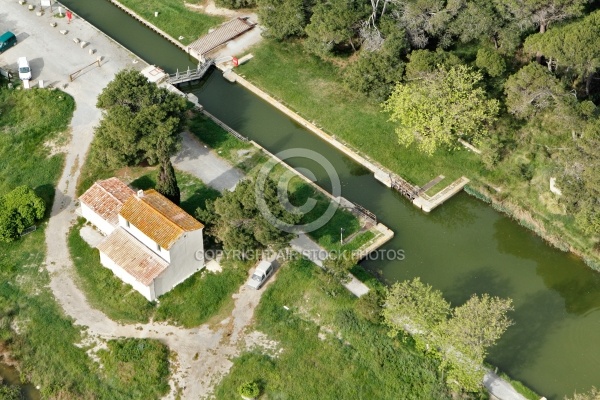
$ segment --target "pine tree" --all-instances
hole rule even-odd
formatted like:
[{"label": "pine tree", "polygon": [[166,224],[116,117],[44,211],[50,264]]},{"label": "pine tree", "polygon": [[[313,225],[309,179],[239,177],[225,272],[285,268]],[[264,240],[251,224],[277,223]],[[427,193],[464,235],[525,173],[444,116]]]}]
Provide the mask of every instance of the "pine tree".
[{"label": "pine tree", "polygon": [[174,203],[178,205],[180,204],[180,191],[178,187],[177,181],[174,169],[170,160],[168,158],[161,160],[160,164],[156,190]]}]

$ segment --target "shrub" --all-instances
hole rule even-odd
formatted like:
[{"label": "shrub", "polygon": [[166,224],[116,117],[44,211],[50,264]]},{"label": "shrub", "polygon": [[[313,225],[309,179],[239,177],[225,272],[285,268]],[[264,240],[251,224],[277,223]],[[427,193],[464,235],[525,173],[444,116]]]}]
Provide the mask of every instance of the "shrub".
[{"label": "shrub", "polygon": [[251,382],[247,382],[241,385],[238,389],[239,394],[243,397],[250,398],[255,398],[260,394],[260,390],[258,385],[256,382],[252,381]]}]

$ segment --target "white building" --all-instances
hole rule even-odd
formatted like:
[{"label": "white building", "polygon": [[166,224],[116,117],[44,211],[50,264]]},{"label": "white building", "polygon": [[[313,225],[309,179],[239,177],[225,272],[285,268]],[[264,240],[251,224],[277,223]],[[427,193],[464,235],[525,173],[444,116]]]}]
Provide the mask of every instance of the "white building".
[{"label": "white building", "polygon": [[199,270],[204,267],[203,250],[203,225],[179,207],[154,190],[134,192],[115,177],[107,180],[97,182],[80,197],[82,215],[109,236],[98,245],[101,263],[126,283],[130,285],[151,301],[164,294]]}]

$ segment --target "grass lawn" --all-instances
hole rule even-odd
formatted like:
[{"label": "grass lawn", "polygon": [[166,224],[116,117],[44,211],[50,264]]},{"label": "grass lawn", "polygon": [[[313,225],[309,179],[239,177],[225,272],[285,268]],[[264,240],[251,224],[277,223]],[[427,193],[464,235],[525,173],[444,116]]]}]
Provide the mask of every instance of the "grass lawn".
[{"label": "grass lawn", "polygon": [[[217,16],[211,16],[185,7],[183,0],[119,0],[119,2],[134,11],[145,19],[176,39],[181,36],[185,37],[179,41],[185,45],[189,44],[202,36],[207,34],[209,29],[217,26],[224,22],[225,18]],[[155,11],[159,13],[158,17],[154,16]]]},{"label": "grass lawn", "polygon": [[[57,90],[14,90],[0,89],[0,194],[4,194],[20,185],[26,185],[34,189],[37,194],[43,198],[50,210],[54,195],[54,187],[59,177],[64,160],[63,153],[52,154],[51,148],[60,146],[69,140],[69,134],[66,130],[74,108],[74,101],[69,95]],[[4,88],[6,83],[1,83]]]},{"label": "grass lawn", "polygon": [[481,166],[477,158],[465,150],[459,150],[455,152],[439,151],[431,157],[421,154],[414,148],[405,148],[398,144],[393,124],[387,121],[388,116],[381,111],[381,107],[370,99],[346,89],[339,78],[339,71],[337,67],[305,53],[300,43],[291,42],[275,42],[268,40],[264,41],[252,50],[254,57],[251,61],[241,66],[238,71],[262,89],[310,121],[314,121],[325,130],[369,158],[374,159],[415,184],[422,185],[441,174],[446,175],[448,183],[463,175],[471,176],[478,173]]},{"label": "grass lawn", "polygon": [[178,286],[173,290],[160,298],[160,303],[155,316],[155,321],[167,321],[188,328],[197,326],[211,319],[220,321],[230,314],[233,307],[232,294],[237,292],[242,284],[246,281],[251,263],[245,263],[230,260],[221,262],[224,270],[217,274],[207,271],[195,275]]},{"label": "grass lawn", "polygon": [[389,338],[381,325],[371,323],[358,316],[355,310],[358,300],[342,288],[334,298],[328,295],[331,291],[324,290],[325,281],[319,268],[302,259],[286,264],[279,272],[276,280],[265,292],[255,313],[255,328],[264,333],[271,339],[277,341],[279,350],[246,352],[234,360],[234,365],[230,372],[221,382],[215,392],[217,399],[237,399],[237,387],[248,381],[258,381],[263,398],[318,399],[444,399],[450,398],[435,363],[399,340]]},{"label": "grass lawn", "polygon": [[103,349],[97,352],[103,366],[103,372],[107,380],[128,387],[131,398],[145,399],[150,398],[160,398],[168,392],[169,388],[168,382],[169,370],[169,348],[156,339],[139,339],[129,338],[107,341],[108,350]]}]

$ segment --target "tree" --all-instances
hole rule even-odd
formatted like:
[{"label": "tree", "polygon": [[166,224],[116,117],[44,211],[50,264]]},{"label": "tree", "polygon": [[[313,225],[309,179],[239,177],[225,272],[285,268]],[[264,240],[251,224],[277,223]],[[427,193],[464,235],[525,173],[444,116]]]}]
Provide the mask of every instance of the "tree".
[{"label": "tree", "polygon": [[418,49],[419,50],[413,50],[408,57],[409,61],[406,66],[406,81],[422,79],[433,73],[441,66],[448,68],[455,66],[462,65],[463,63],[458,57],[451,53],[440,49],[434,51]]},{"label": "tree", "polygon": [[560,103],[566,94],[560,82],[544,67],[536,63],[530,63],[522,68],[516,73],[508,78],[505,84],[506,104],[509,112],[520,118],[528,118],[533,116],[540,112],[553,109]]},{"label": "tree", "polygon": [[278,40],[282,40],[294,36],[301,36],[304,32],[304,28],[307,23],[307,17],[305,13],[304,0],[257,0],[259,18],[265,29],[263,33],[264,35]]},{"label": "tree", "polygon": [[232,9],[247,8],[251,8],[255,6],[257,1],[253,0],[215,0],[215,4],[220,7],[223,7]]},{"label": "tree", "polygon": [[313,13],[311,17],[310,22],[305,29],[307,36],[305,44],[309,51],[321,56],[326,55],[332,51],[336,46],[345,43],[349,43],[354,50],[354,45],[351,39],[355,36],[359,21],[365,14],[364,3],[354,1],[350,3],[346,0],[326,0],[328,1],[318,2],[313,8]]},{"label": "tree", "polygon": [[498,100],[487,100],[485,90],[477,86],[482,78],[481,74],[466,66],[460,66],[448,68],[441,67],[421,80],[398,84],[388,99],[383,105],[383,109],[391,114],[390,120],[398,123],[396,132],[402,145],[409,146],[416,140],[418,149],[429,155],[433,154],[439,147],[458,148],[458,138],[465,138],[477,142],[488,134],[487,127],[494,121],[499,109]]},{"label": "tree", "polygon": [[11,242],[18,238],[23,231],[34,224],[38,220],[43,218],[46,208],[44,201],[39,197],[35,193],[32,189],[26,186],[20,186],[0,198],[0,240],[6,242]]},{"label": "tree", "polygon": [[527,38],[524,45],[524,49],[531,54],[542,53],[548,60],[549,69],[563,67],[574,68],[585,84],[585,93],[589,97],[593,75],[600,66],[600,31],[600,11],[596,11],[583,19],[552,30],[544,34],[536,34]]},{"label": "tree", "polygon": [[[250,180],[244,180],[237,185],[234,191],[228,191],[221,197],[213,201],[208,201],[204,211],[200,209],[196,212],[197,217],[209,224],[209,233],[228,250],[237,250],[243,253],[269,247],[279,248],[285,246],[296,235],[281,230],[276,226],[270,223],[258,207],[254,182]],[[267,179],[262,193],[271,213],[277,218],[290,224],[299,223],[300,216],[288,212],[279,202],[277,185],[271,180]]]},{"label": "tree", "polygon": [[485,71],[489,76],[493,77],[497,77],[502,75],[506,70],[506,63],[503,57],[499,53],[488,48],[483,47],[478,50],[475,63],[477,67]]},{"label": "tree", "polygon": [[180,204],[180,191],[178,187],[175,171],[170,160],[167,158],[165,162],[160,162],[158,177],[157,181],[156,190],[174,203],[178,205]]},{"label": "tree", "polygon": [[97,164],[111,168],[127,165],[135,165],[145,161],[154,164],[166,155],[171,156],[178,150],[180,143],[180,132],[182,128],[182,115],[186,105],[185,99],[150,82],[138,71],[126,70],[118,73],[98,97],[97,106],[105,110],[104,117],[96,129],[97,150],[95,154]]},{"label": "tree", "polygon": [[485,294],[480,297],[473,295],[467,302],[453,310],[451,318],[446,321],[441,329],[444,333],[446,345],[449,350],[445,352],[445,361],[451,365],[450,382],[456,381],[455,386],[467,391],[478,391],[485,371],[480,367],[483,363],[488,351],[513,323],[507,315],[508,312],[513,310],[511,299],[503,299]]},{"label": "tree", "polygon": [[395,335],[400,331],[404,330],[417,338],[433,338],[438,326],[447,319],[451,309],[450,305],[443,297],[441,292],[424,283],[418,277],[410,281],[397,282],[388,289],[382,313],[385,323],[390,329],[391,335]]},{"label": "tree", "polygon": [[600,145],[600,119],[592,118],[587,123],[581,135],[573,137],[574,143],[568,151],[561,154],[562,163],[559,167],[562,172],[559,176],[558,184],[562,191],[561,201],[567,206],[567,210],[570,214],[575,215],[575,220],[580,229],[587,235],[600,235],[600,175],[598,171],[600,167],[600,156],[598,152]]},{"label": "tree", "polygon": [[323,262],[323,266],[328,274],[336,281],[344,283],[348,283],[351,279],[350,273],[350,269],[356,264],[356,259],[348,252],[341,252],[334,254],[332,254]]},{"label": "tree", "polygon": [[509,13],[517,22],[523,25],[539,27],[539,33],[545,33],[549,24],[582,15],[587,0],[495,0],[498,7],[504,9],[505,13]]},{"label": "tree", "polygon": [[401,330],[408,332],[415,340],[419,348],[434,354],[442,360],[440,367],[446,373],[448,385],[458,391],[478,391],[481,387],[484,370],[482,364],[489,348],[495,343],[512,323],[507,314],[512,308],[511,299],[502,299],[485,294],[481,298],[474,295],[464,304],[451,310],[450,304],[443,299],[442,294],[431,287],[420,282],[419,277],[409,281],[397,283],[388,289],[382,313],[384,322],[390,329],[390,333],[393,337]]},{"label": "tree", "polygon": [[396,6],[393,13],[402,27],[406,30],[412,47],[421,48],[427,47],[430,38],[434,37],[438,39],[438,43],[443,47],[448,47],[451,43],[451,33],[448,29],[450,23],[462,7],[462,1],[430,0],[397,0],[392,3]]},{"label": "tree", "polygon": [[574,393],[573,397],[567,398],[565,395],[564,399],[567,400],[600,400],[600,390],[593,386],[588,392],[582,393]]},{"label": "tree", "polygon": [[484,41],[491,41],[494,45],[495,50],[502,52],[504,54],[512,54],[520,44],[520,29],[514,22],[512,16],[504,14],[499,9],[495,3],[485,0],[473,0],[465,2],[454,20],[450,23],[449,30],[453,35],[457,36],[462,43],[466,43],[477,40]]},{"label": "tree", "polygon": [[402,35],[391,35],[385,39],[381,48],[375,51],[371,51],[361,50],[360,55],[357,60],[348,66],[344,73],[344,82],[352,89],[365,94],[379,101],[386,99],[389,96],[394,85],[402,79],[404,72],[405,63],[401,61],[401,57],[407,49],[408,44]]}]

